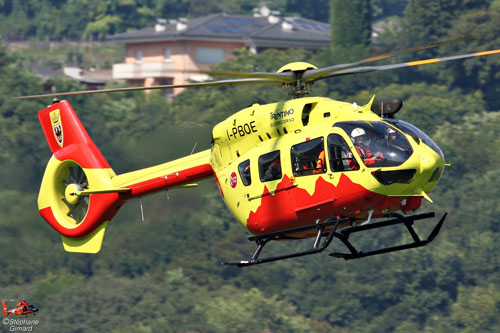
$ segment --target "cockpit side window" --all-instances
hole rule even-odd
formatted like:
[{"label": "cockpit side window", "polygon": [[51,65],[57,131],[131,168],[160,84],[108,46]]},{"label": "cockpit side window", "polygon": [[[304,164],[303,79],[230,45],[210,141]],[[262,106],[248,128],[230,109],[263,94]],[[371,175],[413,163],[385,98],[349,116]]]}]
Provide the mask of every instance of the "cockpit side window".
[{"label": "cockpit side window", "polygon": [[402,133],[394,128],[380,121],[351,121],[347,122],[339,122],[333,126],[342,128],[350,138],[356,150],[354,153],[358,154],[365,165],[370,168],[381,167],[388,167],[401,165],[412,155],[413,149],[410,143]]},{"label": "cockpit side window", "polygon": [[314,139],[292,146],[291,151],[292,171],[293,169],[294,176],[301,176],[324,173],[326,172],[324,141],[323,137]]},{"label": "cockpit side window", "polygon": [[359,169],[359,165],[352,153],[348,147],[345,141],[340,135],[336,134],[330,134],[327,139],[329,156],[330,167],[333,172],[357,170]]},{"label": "cockpit side window", "polygon": [[281,151],[277,150],[260,156],[258,162],[259,166],[259,170],[260,180],[263,182],[274,180],[281,179],[282,175],[280,156],[280,152]]},{"label": "cockpit side window", "polygon": [[246,160],[246,161],[241,162],[238,167],[238,170],[243,183],[245,186],[249,186],[251,183],[250,164],[250,160]]}]

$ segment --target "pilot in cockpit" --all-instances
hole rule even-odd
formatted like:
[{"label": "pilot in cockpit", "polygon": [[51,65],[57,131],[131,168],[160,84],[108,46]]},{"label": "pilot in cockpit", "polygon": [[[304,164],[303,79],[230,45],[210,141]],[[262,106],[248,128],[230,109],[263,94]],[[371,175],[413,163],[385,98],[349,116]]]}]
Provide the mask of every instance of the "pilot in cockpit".
[{"label": "pilot in cockpit", "polygon": [[366,143],[366,134],[364,129],[358,127],[354,129],[351,133],[351,137],[355,147],[358,153],[363,160],[366,166],[371,165],[384,158],[381,152],[376,152],[378,153],[373,154],[371,149]]}]

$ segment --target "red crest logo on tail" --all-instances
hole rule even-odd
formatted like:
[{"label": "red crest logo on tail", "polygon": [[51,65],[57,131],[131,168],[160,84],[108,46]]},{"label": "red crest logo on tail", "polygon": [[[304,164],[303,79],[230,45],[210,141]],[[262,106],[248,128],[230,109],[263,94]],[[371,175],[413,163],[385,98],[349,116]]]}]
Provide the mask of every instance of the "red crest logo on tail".
[{"label": "red crest logo on tail", "polygon": [[50,117],[52,125],[53,132],[57,142],[61,148],[63,147],[64,137],[63,133],[63,129],[59,109],[57,109],[51,112],[50,113]]}]

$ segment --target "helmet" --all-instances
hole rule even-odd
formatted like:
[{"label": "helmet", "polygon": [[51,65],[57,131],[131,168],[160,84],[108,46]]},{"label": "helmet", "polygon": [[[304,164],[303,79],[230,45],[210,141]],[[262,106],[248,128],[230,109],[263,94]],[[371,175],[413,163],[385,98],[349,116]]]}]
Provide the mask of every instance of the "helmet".
[{"label": "helmet", "polygon": [[365,135],[365,131],[361,128],[355,128],[351,133],[351,137],[354,138],[364,135]]},{"label": "helmet", "polygon": [[392,136],[395,136],[396,135],[396,131],[394,129],[390,128],[388,128],[385,133],[385,138],[386,140]]}]

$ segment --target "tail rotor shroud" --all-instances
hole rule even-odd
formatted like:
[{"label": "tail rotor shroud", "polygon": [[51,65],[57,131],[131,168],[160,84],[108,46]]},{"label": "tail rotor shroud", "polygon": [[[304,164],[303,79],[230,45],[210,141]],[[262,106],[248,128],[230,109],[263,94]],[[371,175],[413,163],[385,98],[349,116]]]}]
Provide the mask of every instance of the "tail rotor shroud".
[{"label": "tail rotor shroud", "polygon": [[68,102],[64,101],[52,105],[38,113],[39,118],[50,149],[53,154],[47,165],[42,182],[38,199],[39,212],[46,221],[61,234],[66,251],[77,250],[81,252],[99,252],[107,222],[118,212],[118,193],[112,193],[84,194],[84,191],[109,187],[111,179],[115,174],[101,153],[90,138]]}]

